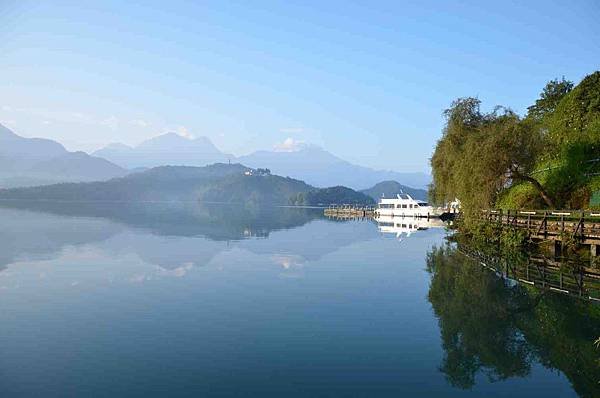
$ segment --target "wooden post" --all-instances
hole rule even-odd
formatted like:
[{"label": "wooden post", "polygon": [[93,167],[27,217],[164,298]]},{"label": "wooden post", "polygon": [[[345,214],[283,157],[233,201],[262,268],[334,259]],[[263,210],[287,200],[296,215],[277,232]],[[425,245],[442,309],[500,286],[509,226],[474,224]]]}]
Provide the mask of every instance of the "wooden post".
[{"label": "wooden post", "polygon": [[584,232],[585,224],[585,213],[583,210],[581,213],[581,229],[582,243],[585,239],[585,230]]},{"label": "wooden post", "polygon": [[546,269],[544,264],[542,267],[542,274],[541,272],[542,278],[542,285],[545,289],[546,285]]},{"label": "wooden post", "polygon": [[551,251],[553,255],[554,259],[558,259],[561,256],[562,252],[562,242],[558,240],[553,240],[551,246]]},{"label": "wooden post", "polygon": [[562,290],[563,286],[563,274],[561,270],[559,273],[559,286]]}]

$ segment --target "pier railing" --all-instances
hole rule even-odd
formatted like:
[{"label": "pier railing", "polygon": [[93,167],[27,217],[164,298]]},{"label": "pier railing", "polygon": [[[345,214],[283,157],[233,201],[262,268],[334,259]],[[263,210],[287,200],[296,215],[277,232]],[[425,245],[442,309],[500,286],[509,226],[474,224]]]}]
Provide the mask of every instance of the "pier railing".
[{"label": "pier railing", "polygon": [[533,239],[564,240],[569,238],[583,244],[597,245],[600,244],[600,211],[562,210],[486,210],[482,212],[482,216],[490,222],[494,222],[520,229],[525,230],[528,236]]}]

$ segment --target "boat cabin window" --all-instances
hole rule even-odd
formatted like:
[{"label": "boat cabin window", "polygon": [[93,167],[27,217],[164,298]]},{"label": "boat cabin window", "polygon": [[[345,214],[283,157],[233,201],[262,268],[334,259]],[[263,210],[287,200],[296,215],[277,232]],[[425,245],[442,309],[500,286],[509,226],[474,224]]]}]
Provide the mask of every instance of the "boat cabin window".
[{"label": "boat cabin window", "polygon": [[404,204],[403,203],[402,208],[407,208],[407,206],[408,205]]},{"label": "boat cabin window", "polygon": [[392,204],[380,204],[379,207],[382,208],[394,208],[394,205]]}]

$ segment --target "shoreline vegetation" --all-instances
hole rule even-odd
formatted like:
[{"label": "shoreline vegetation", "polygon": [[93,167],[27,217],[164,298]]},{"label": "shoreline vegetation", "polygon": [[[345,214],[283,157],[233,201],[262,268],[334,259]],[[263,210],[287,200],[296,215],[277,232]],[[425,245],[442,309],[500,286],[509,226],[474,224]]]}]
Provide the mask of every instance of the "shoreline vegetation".
[{"label": "shoreline vegetation", "polygon": [[[433,181],[428,192],[432,203],[441,204],[457,199],[461,201],[462,213],[454,227],[463,238],[472,242],[498,246],[505,250],[524,251],[544,250],[543,244],[535,245],[528,239],[525,232],[516,228],[489,223],[481,217],[482,210],[496,209],[509,210],[552,209],[600,210],[600,70],[588,75],[577,85],[563,78],[549,81],[534,104],[529,106],[525,115],[520,116],[508,107],[498,105],[488,112],[481,111],[481,99],[473,97],[456,99],[444,113],[446,120],[442,137],[437,143],[431,159]],[[565,255],[577,257],[589,262],[589,253],[582,252],[577,242],[565,239]]]}]

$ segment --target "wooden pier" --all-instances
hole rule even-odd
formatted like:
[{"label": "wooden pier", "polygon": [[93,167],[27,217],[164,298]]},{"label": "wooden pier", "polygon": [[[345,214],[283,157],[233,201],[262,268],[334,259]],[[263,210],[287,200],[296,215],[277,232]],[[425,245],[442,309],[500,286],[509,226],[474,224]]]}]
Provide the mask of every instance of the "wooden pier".
[{"label": "wooden pier", "polygon": [[374,207],[364,206],[360,207],[351,205],[332,205],[327,208],[324,211],[325,216],[329,217],[349,219],[350,218],[362,218],[373,217],[375,211]]},{"label": "wooden pier", "polygon": [[555,242],[555,249],[560,251],[560,246],[568,241],[582,245],[589,245],[592,257],[600,255],[600,211],[560,210],[488,210],[484,212],[484,216],[488,221],[520,229],[526,231],[528,239],[540,241],[547,240]]}]

